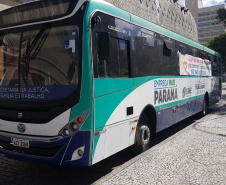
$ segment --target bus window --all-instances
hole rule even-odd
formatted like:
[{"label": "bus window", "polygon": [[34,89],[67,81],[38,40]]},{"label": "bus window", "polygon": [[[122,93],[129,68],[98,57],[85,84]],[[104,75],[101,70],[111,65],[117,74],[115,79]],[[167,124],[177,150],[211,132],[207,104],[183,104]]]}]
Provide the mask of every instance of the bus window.
[{"label": "bus window", "polygon": [[198,57],[198,50],[194,48],[192,48],[192,56],[197,57]]},{"label": "bus window", "polygon": [[208,58],[209,61],[213,62],[213,56],[209,55]]},{"label": "bus window", "polygon": [[186,46],[182,45],[179,45],[179,52],[184,55],[187,54],[186,50]]},{"label": "bus window", "polygon": [[201,52],[201,58],[204,59],[206,58],[206,56],[204,52]]},{"label": "bus window", "polygon": [[219,71],[219,76],[222,76],[222,66],[221,59],[222,58],[218,57]]},{"label": "bus window", "polygon": [[0,46],[0,82],[3,78],[4,74],[4,55],[3,48],[4,50],[3,46]]},{"label": "bus window", "polygon": [[205,59],[210,61],[209,58],[209,53],[205,52]]},{"label": "bus window", "polygon": [[119,55],[118,53],[119,59],[119,66],[120,64],[119,68],[120,70],[119,74],[119,77],[129,77],[129,73],[128,58],[128,42],[124,40],[120,39],[118,40],[119,44]]},{"label": "bus window", "polygon": [[153,35],[142,32],[141,34],[142,36],[142,42],[145,46],[154,47],[155,45],[155,37],[153,32]]},{"label": "bus window", "polygon": [[164,38],[163,41],[164,39],[164,47],[163,52],[164,56],[171,56],[172,53],[175,48],[175,41],[172,40],[168,38]]},{"label": "bus window", "polygon": [[212,75],[214,76],[218,76],[219,74],[219,68],[218,61],[217,57],[214,57],[214,60],[212,62]]},{"label": "bus window", "polygon": [[125,77],[129,77],[128,52],[128,41],[127,41],[120,39],[111,37],[110,51],[110,55],[106,63],[106,78],[116,78]]}]

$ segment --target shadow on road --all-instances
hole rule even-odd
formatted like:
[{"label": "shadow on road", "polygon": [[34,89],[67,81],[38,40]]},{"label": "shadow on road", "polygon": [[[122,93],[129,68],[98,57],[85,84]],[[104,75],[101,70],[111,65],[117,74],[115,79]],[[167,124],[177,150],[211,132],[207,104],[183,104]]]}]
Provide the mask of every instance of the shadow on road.
[{"label": "shadow on road", "polygon": [[213,106],[208,109],[209,114],[214,114],[223,116],[226,115],[226,94],[223,94],[220,102]]}]

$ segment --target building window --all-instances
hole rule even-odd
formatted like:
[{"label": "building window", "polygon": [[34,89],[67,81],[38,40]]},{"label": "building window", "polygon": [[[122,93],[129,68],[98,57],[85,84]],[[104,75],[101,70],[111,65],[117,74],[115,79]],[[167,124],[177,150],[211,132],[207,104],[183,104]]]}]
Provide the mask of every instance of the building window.
[{"label": "building window", "polygon": [[211,15],[209,14],[211,13],[204,13],[202,14],[197,15],[200,17],[205,16]]},{"label": "building window", "polygon": [[200,27],[210,26],[210,24],[202,24],[200,25],[197,26]]},{"label": "building window", "polygon": [[205,18],[207,19],[201,19],[197,21],[200,22],[210,21],[210,18]]}]

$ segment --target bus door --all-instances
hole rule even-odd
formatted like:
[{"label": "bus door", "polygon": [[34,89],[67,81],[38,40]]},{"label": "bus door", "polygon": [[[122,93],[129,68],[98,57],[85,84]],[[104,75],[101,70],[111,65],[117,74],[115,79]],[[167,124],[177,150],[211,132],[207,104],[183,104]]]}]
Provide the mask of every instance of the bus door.
[{"label": "bus door", "polygon": [[[93,65],[94,81],[94,124],[95,132],[100,133],[99,139],[94,138],[99,145],[93,147],[100,148],[102,152],[98,154],[98,160],[95,156],[94,162],[101,160],[129,146],[129,136],[130,126],[129,128],[130,121],[128,120],[127,109],[132,106],[126,103],[124,103],[120,114],[115,118],[111,118],[114,112],[118,110],[119,105],[131,91],[133,84],[133,79],[131,78],[130,61],[130,24],[112,16],[97,12],[93,17],[91,22],[92,42]],[[130,18],[129,13],[127,18]]]}]

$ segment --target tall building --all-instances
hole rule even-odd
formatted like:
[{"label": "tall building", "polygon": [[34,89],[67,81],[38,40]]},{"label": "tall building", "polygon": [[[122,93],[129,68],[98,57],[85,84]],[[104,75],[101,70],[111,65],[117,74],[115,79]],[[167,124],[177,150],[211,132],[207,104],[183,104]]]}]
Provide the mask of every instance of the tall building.
[{"label": "tall building", "polygon": [[203,5],[202,0],[186,0],[185,4],[192,14],[196,22],[198,31],[198,39],[199,43],[206,46],[207,45],[209,40],[225,32],[224,22],[219,22],[219,20],[217,19],[218,13],[217,15],[217,10],[221,8],[225,8],[226,10],[226,6],[224,4],[220,5],[207,7],[203,7]]}]

